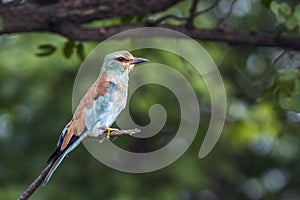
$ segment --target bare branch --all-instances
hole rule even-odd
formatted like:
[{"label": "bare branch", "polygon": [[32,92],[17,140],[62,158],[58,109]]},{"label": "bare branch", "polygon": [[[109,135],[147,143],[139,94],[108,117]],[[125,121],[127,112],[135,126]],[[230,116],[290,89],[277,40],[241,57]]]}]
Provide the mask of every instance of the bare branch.
[{"label": "bare branch", "polygon": [[153,26],[155,26],[159,24],[165,20],[168,19],[174,19],[180,21],[185,21],[189,18],[185,17],[181,17],[171,14],[167,15],[166,15],[159,18],[153,21],[148,21],[147,20],[146,25]]},{"label": "bare branch", "polygon": [[141,132],[141,130],[137,128],[133,129],[127,130],[116,130],[111,132],[110,136],[114,136],[127,135],[133,135],[133,134]]},{"label": "bare branch", "polygon": [[40,186],[47,175],[51,168],[51,164],[49,164],[49,166],[48,164],[40,174],[32,183],[22,194],[19,198],[18,200],[26,200],[33,194],[36,189]]},{"label": "bare branch", "polygon": [[[27,200],[35,191],[42,183],[47,175],[51,168],[51,163],[47,165],[40,174],[32,183],[21,195],[18,200]],[[132,135],[141,131],[140,129],[136,128],[135,129],[125,130],[116,130],[111,132],[110,136],[115,136],[128,135]]]},{"label": "bare branch", "polygon": [[[188,17],[181,17],[171,14],[167,15],[161,17],[154,21],[149,21],[145,23],[150,26],[155,26],[161,23],[162,22],[167,19],[174,19],[180,21],[184,21],[188,20]],[[195,13],[191,16],[189,17],[192,17],[194,19],[195,17],[210,11],[211,10],[217,6],[220,1],[221,0],[216,0],[213,4],[202,10]]]},{"label": "bare branch", "polygon": [[51,31],[63,23],[67,22],[79,24],[90,22],[97,19],[97,20],[121,17],[129,17],[139,15],[147,15],[165,10],[178,2],[179,0],[159,0],[159,4],[157,0],[138,0],[140,1],[132,0],[113,0],[115,1],[107,0],[66,0],[47,5],[40,5],[42,4],[32,2],[18,3],[14,1],[0,5],[0,16],[3,22],[3,33],[27,32],[32,31]]},{"label": "bare branch", "polygon": [[[300,38],[296,37],[278,36],[270,34],[266,34],[253,32],[241,32],[232,30],[220,29],[217,28],[213,29],[188,29],[182,25],[168,25],[166,24],[157,26],[157,27],[168,28],[173,30],[178,31],[191,37],[198,40],[205,40],[219,42],[225,42],[231,44],[239,44],[259,46],[274,47],[278,47],[295,50],[300,50]],[[68,23],[63,28],[59,28],[53,31],[74,40],[86,40],[101,41],[109,37],[126,30],[138,28],[145,27],[144,24],[126,25],[121,25],[97,28],[93,29],[85,29],[81,27],[74,26]],[[147,33],[149,37],[156,36],[175,37],[172,35],[161,35],[155,31],[151,31],[151,28]],[[131,37],[142,37],[138,34],[137,34]]]},{"label": "bare branch", "polygon": [[[166,9],[180,0],[160,0],[159,5],[156,0],[139,0],[141,1],[128,0],[125,8],[121,6],[123,0],[112,1],[108,0],[65,0],[45,6],[30,2],[21,4],[13,2],[0,5],[0,13],[4,26],[2,31],[0,31],[0,35],[12,33],[31,32],[51,32],[59,34],[73,40],[84,41],[101,41],[111,36],[126,30],[148,26],[143,23],[135,24],[127,24],[96,28],[84,28],[81,24],[93,19],[105,19],[113,17],[130,16],[135,16],[138,14],[144,14],[157,12]],[[279,35],[250,32],[242,32],[231,30],[227,30],[219,28],[207,29],[194,28],[190,29],[183,25],[158,24],[157,27],[167,28],[181,32],[197,40],[206,40],[220,42],[225,42],[231,44],[238,44],[273,47],[279,47],[294,50],[300,50],[300,37],[289,37],[285,35]],[[201,11],[195,13],[195,15],[200,15],[214,8],[218,4],[220,0],[216,0],[212,5]],[[187,18],[183,18],[173,15],[168,15],[159,20],[158,22],[168,18],[173,18],[177,20],[187,20]],[[158,33],[149,30],[149,36],[157,36]],[[229,12],[224,17],[222,21],[224,21]],[[171,34],[166,37],[174,37]],[[231,6],[233,8],[235,0]],[[134,37],[140,37],[138,34]]]}]

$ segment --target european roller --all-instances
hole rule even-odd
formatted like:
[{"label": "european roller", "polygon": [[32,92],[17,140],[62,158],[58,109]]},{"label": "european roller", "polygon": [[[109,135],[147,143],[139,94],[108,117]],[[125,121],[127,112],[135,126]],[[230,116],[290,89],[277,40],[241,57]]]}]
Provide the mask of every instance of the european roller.
[{"label": "european roller", "polygon": [[134,66],[136,64],[148,61],[147,59],[134,57],[128,51],[119,51],[106,55],[105,57],[98,77],[82,98],[71,120],[65,127],[61,133],[58,141],[56,150],[52,154],[48,160],[48,163],[52,166],[42,185],[45,186],[54,172],[66,156],[68,154],[78,146],[85,137],[98,137],[105,136],[108,138],[111,131],[116,130],[110,127],[124,108],[125,108],[127,100],[127,94],[129,77],[129,73]]}]

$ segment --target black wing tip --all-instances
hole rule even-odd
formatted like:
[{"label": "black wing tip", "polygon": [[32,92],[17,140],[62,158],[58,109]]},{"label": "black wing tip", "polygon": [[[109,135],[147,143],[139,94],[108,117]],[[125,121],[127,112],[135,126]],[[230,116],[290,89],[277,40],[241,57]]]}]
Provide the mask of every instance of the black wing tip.
[{"label": "black wing tip", "polygon": [[58,158],[61,153],[60,154],[60,150],[61,149],[57,148],[56,149],[50,156],[47,161],[47,164],[49,164],[53,162]]},{"label": "black wing tip", "polygon": [[79,137],[80,136],[77,136],[73,135],[69,143],[65,149],[61,150],[61,143],[50,156],[47,161],[47,164],[54,163],[60,156],[61,155],[62,155],[65,150],[76,141]]}]

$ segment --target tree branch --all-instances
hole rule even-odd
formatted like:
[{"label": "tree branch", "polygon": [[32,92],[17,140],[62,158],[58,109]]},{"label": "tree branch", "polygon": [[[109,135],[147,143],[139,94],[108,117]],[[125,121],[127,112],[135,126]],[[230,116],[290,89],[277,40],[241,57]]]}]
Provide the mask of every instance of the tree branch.
[{"label": "tree branch", "polygon": [[[42,183],[47,175],[51,168],[51,164],[48,164],[43,170],[40,174],[32,183],[21,195],[18,200],[27,200],[35,191]],[[131,135],[132,135],[141,131],[140,129],[136,128],[135,129],[125,130],[116,130],[111,132],[110,135],[111,136]]]},{"label": "tree branch", "polygon": [[[50,32],[62,35],[73,40],[84,41],[101,41],[111,36],[126,30],[148,26],[143,23],[134,24],[112,25],[114,26],[95,28],[86,28],[82,27],[83,23],[96,19],[106,19],[114,17],[118,17],[142,15],[146,15],[164,10],[180,1],[178,0],[160,0],[158,4],[156,0],[139,0],[141,1],[129,0],[125,1],[121,0],[110,1],[110,0],[63,0],[59,1],[53,1],[54,3],[45,5],[41,5],[37,3],[31,2],[21,4],[13,2],[0,5],[0,15],[4,25],[0,34],[18,33],[25,32]],[[190,29],[183,25],[157,24],[157,27],[167,28],[181,32],[197,40],[205,40],[221,42],[225,42],[231,44],[238,44],[273,47],[278,47],[295,50],[300,50],[300,38],[280,35],[250,32],[243,32],[218,28],[206,29],[196,28]],[[197,15],[210,10],[218,4],[219,0],[216,0],[213,4],[203,11],[198,12],[192,11]],[[160,34],[153,31],[149,30],[149,36],[154,36]],[[168,37],[175,37],[171,35],[165,35]],[[183,18],[184,21],[189,18]]]},{"label": "tree branch", "polygon": [[159,4],[157,0],[138,0],[140,1],[132,0],[113,0],[115,1],[107,0],[62,0],[55,3],[44,5],[41,3],[30,2],[20,3],[13,1],[12,2],[0,5],[0,16],[3,22],[3,28],[2,33],[28,32],[29,31],[50,31],[58,25],[67,21],[74,23],[80,24],[97,20],[121,17],[129,17],[139,15],[147,15],[165,10],[180,1],[178,0],[159,0]]},{"label": "tree branch", "polygon": [[[189,36],[194,39],[221,42],[225,42],[231,44],[238,44],[258,46],[273,47],[279,47],[287,49],[296,50],[300,50],[300,37],[293,37],[260,33],[252,32],[242,32],[231,30],[215,28],[211,29],[189,29],[182,25],[169,25],[168,24],[155,26],[157,27],[166,28],[178,31]],[[62,25],[66,28],[58,28],[52,32],[57,33],[74,40],[86,40],[101,41],[120,32],[132,29],[144,27],[146,26],[144,24],[124,25],[120,25],[105,27],[91,29],[87,29],[79,27],[74,24],[66,23],[68,24]],[[153,36],[157,36],[174,37],[174,35],[159,35],[162,34],[153,30],[149,29],[146,36],[152,37]],[[132,35],[132,37],[142,37],[137,33],[136,35]]]},{"label": "tree branch", "polygon": [[43,170],[40,174],[32,183],[21,195],[18,200],[26,200],[34,193],[36,189],[40,186],[47,175],[51,168],[51,164],[48,164]]},{"label": "tree branch", "polygon": [[116,130],[111,132],[110,136],[114,136],[129,135],[133,135],[133,134],[141,132],[141,130],[137,128],[133,129],[125,130]]}]

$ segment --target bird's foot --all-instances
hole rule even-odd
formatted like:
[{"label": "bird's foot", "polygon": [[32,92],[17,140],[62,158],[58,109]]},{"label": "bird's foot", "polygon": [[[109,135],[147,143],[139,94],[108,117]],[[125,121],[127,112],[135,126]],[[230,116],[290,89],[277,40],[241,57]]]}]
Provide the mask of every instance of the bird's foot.
[{"label": "bird's foot", "polygon": [[105,138],[110,139],[110,135],[112,131],[116,131],[120,130],[116,128],[103,127],[99,127],[103,130],[105,130],[106,134],[104,135],[106,136],[99,140],[99,143],[102,143],[103,142]]},{"label": "bird's foot", "polygon": [[114,128],[107,128],[105,129],[106,133],[106,138],[109,139],[110,137],[111,132],[113,131],[117,131],[120,129]]}]

